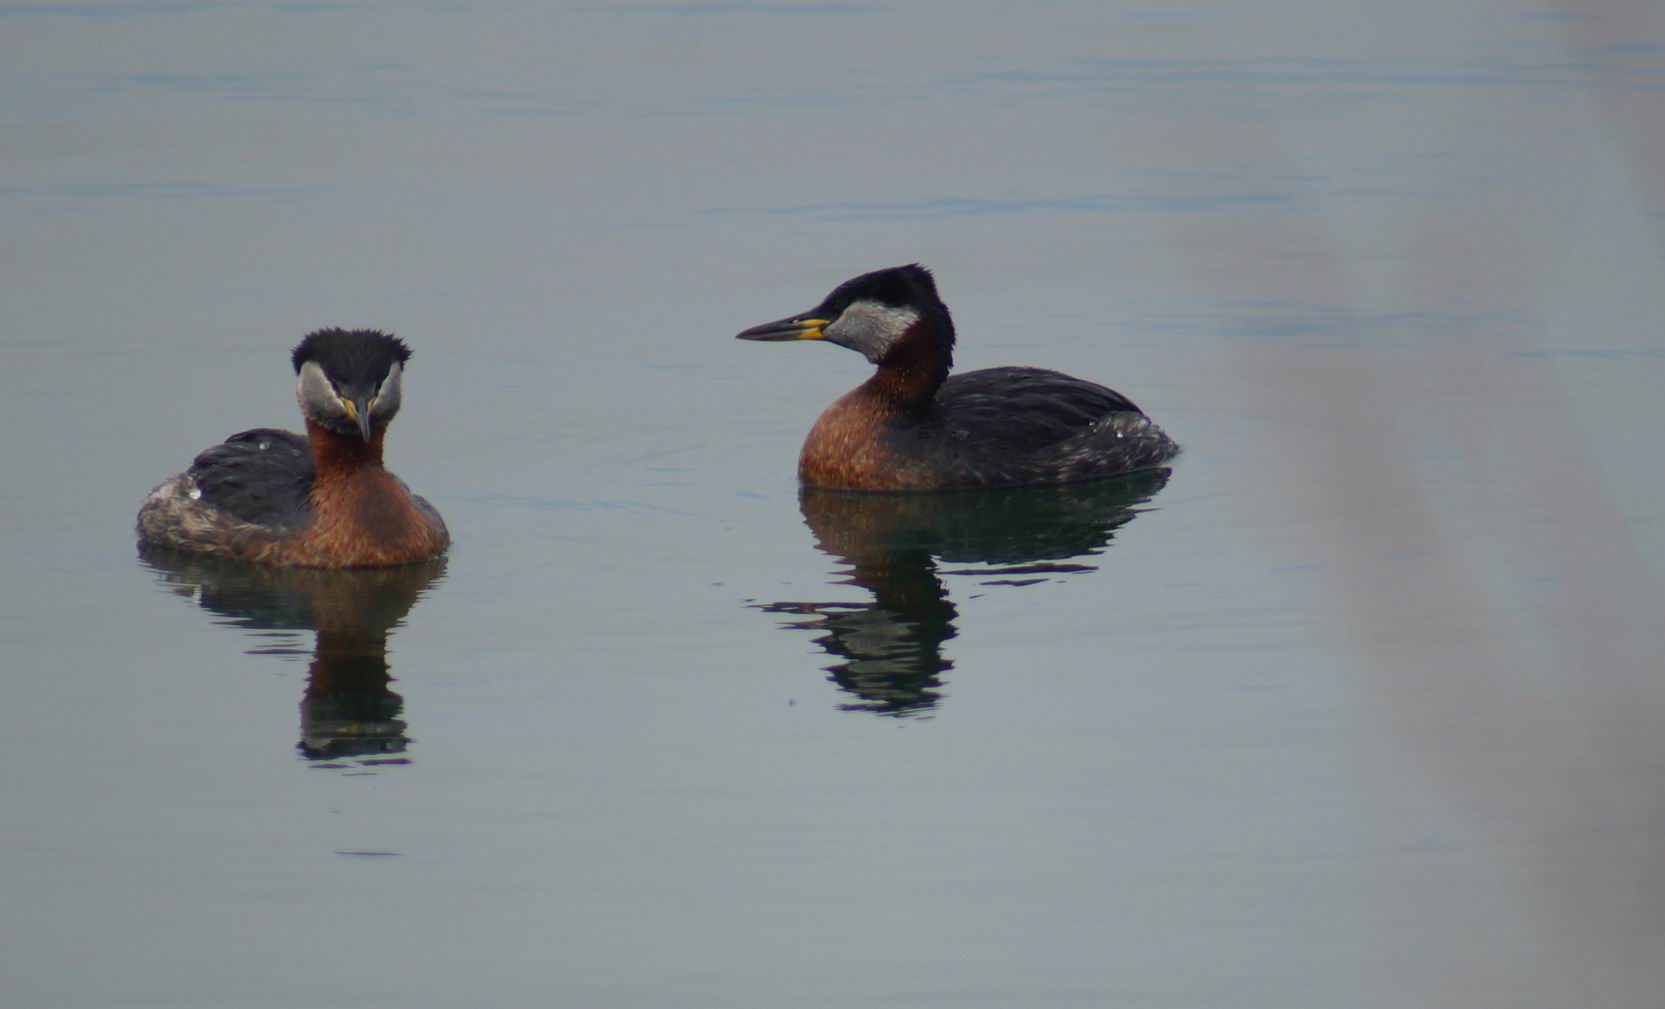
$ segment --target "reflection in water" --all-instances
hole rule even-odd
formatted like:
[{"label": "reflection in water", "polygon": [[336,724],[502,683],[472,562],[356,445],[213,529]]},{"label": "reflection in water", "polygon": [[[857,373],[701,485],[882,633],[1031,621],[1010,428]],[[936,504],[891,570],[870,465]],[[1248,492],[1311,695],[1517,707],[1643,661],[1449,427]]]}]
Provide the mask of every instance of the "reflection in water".
[{"label": "reflection in water", "polygon": [[409,741],[401,718],[402,698],[388,687],[392,679],[386,655],[389,630],[402,620],[419,597],[443,575],[445,559],[392,569],[330,570],[280,568],[227,562],[141,544],[140,556],[177,595],[195,598],[203,608],[227,618],[222,623],[255,631],[264,643],[249,650],[250,654],[304,655],[287,644],[300,630],[316,632],[306,691],[301,702],[301,740],[296,746],[307,759],[330,762],[351,758],[360,766],[409,762],[401,755]]},{"label": "reflection in water", "polygon": [[1060,575],[1097,570],[1095,565],[1068,562],[1100,553],[1120,528],[1166,483],[1171,471],[1164,468],[1103,481],[1041,488],[940,494],[881,494],[802,488],[800,507],[820,549],[845,565],[840,583],[859,585],[873,594],[871,603],[783,601],[760,606],[766,611],[809,617],[783,626],[827,632],[815,641],[839,662],[826,668],[835,683],[858,699],[841,707],[903,717],[927,713],[937,705],[943,676],[954,664],[942,655],[942,643],[954,637],[957,612],[939,575],[978,577],[984,585],[1030,585]]}]

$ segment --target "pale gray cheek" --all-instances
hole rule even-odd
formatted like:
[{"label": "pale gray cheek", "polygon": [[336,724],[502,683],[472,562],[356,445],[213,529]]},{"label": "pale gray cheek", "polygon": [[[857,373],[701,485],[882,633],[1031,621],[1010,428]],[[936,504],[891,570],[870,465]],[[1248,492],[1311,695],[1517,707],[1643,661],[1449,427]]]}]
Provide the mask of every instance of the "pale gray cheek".
[{"label": "pale gray cheek", "polygon": [[401,368],[396,363],[378,390],[376,401],[371,411],[372,418],[381,423],[389,422],[400,408],[402,396]]},{"label": "pale gray cheek", "polygon": [[297,395],[303,413],[308,417],[336,426],[351,426],[345,413],[328,380],[314,362],[309,362],[303,366],[298,382]]},{"label": "pale gray cheek", "polygon": [[833,323],[826,328],[826,335],[837,342],[862,353],[875,363],[895,341],[920,319],[912,309],[887,306],[872,302],[859,302],[852,305]]},{"label": "pale gray cheek", "polygon": [[864,315],[853,315],[847,314],[825,329],[825,336],[832,341],[864,354],[870,361],[877,361],[889,342],[874,324],[874,320]]}]

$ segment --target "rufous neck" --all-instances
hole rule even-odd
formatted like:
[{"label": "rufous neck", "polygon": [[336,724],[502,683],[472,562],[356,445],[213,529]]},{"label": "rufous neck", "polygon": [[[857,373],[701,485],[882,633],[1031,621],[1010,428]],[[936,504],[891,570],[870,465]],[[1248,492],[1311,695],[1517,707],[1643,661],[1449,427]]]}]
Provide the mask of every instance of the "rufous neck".
[{"label": "rufous neck", "polygon": [[902,409],[921,409],[930,403],[949,374],[952,358],[951,336],[946,340],[937,338],[924,323],[916,323],[889,350],[879,362],[877,371],[865,386],[870,394]]},{"label": "rufous neck", "polygon": [[307,434],[315,468],[320,477],[348,473],[366,468],[378,468],[382,466],[385,427],[374,430],[368,442],[357,434],[342,434],[307,420]]}]

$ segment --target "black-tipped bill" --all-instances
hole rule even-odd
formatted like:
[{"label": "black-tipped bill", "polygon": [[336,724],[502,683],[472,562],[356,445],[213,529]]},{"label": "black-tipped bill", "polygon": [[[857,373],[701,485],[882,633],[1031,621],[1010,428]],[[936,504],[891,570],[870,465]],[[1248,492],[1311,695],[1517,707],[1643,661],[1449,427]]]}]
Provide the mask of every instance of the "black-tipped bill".
[{"label": "black-tipped bill", "polygon": [[369,443],[372,435],[370,412],[370,397],[357,397],[349,398],[343,397],[341,401],[349,418],[355,422],[364,440]]},{"label": "black-tipped bill", "polygon": [[760,341],[818,340],[825,339],[823,330],[831,320],[802,317],[792,317],[748,328],[737,335],[738,339]]}]

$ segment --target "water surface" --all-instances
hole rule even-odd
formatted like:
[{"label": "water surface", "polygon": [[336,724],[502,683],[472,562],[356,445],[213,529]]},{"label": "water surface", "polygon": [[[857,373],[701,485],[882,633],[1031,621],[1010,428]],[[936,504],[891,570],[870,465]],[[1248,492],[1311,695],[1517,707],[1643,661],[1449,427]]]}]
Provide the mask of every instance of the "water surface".
[{"label": "water surface", "polygon": [[[1665,925],[1661,633],[1665,484],[1653,460],[1663,412],[1665,14],[1640,0],[1567,8],[1526,0],[1470,4],[774,3],[85,3],[0,6],[0,406],[10,478],[0,485],[3,1002],[32,1007],[552,1004],[599,1006],[1657,1006]],[[818,409],[865,376],[865,362],[835,348],[737,343],[739,328],[803,308],[855,273],[913,260],[931,265],[960,326],[959,366],[1041,365],[1109,383],[1139,402],[1186,447],[1168,474],[1064,492],[906,501],[799,492],[795,452]],[[445,514],[456,543],[443,565],[381,576],[251,573],[136,553],[132,517],[145,491],[235,430],[297,422],[287,350],[319,325],[390,328],[415,347],[389,464]]]}]

